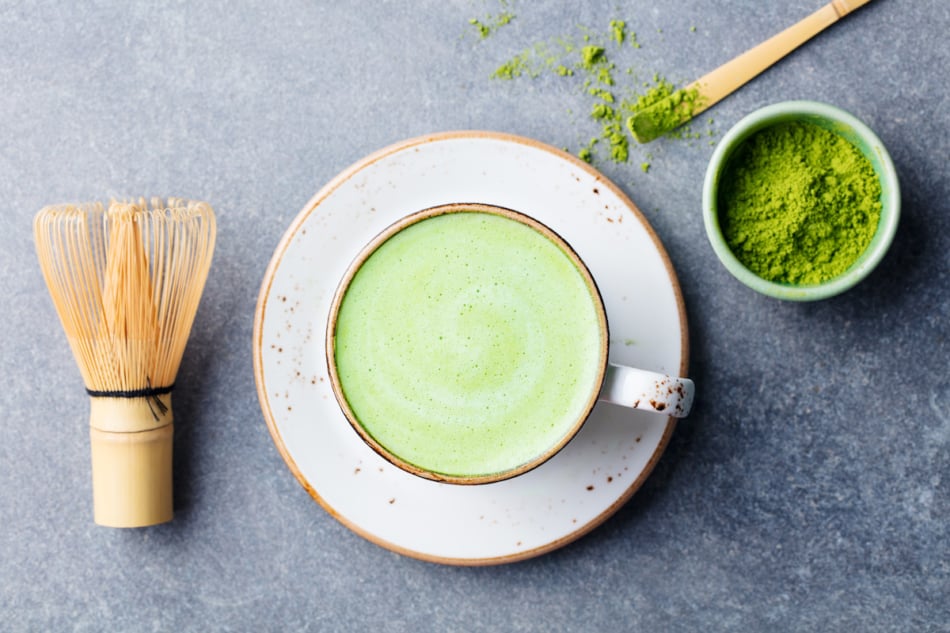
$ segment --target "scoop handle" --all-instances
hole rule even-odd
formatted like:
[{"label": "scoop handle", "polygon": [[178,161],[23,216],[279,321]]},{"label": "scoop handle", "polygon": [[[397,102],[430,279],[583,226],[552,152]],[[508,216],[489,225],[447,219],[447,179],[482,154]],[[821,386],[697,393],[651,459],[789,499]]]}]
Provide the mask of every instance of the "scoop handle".
[{"label": "scoop handle", "polygon": [[698,89],[701,96],[699,110],[694,110],[694,114],[706,109],[730,94],[825,29],[871,0],[834,0],[802,20],[742,54],[697,80],[692,87]]},{"label": "scoop handle", "polygon": [[[678,92],[696,95],[689,103],[689,111],[675,122],[675,126],[681,125],[720,101],[832,24],[871,0],[834,0],[807,17],[703,76]],[[654,109],[660,109],[661,103],[633,115],[628,125],[639,142],[648,142],[671,130],[655,125],[657,118],[653,113]]]}]

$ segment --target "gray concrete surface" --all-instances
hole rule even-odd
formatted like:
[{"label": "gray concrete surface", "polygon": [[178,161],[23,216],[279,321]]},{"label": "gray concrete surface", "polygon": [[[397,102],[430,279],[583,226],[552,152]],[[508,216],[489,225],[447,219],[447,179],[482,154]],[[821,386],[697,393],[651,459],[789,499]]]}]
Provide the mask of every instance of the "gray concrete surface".
[{"label": "gray concrete surface", "polygon": [[[716,134],[699,140],[662,139],[623,164],[597,163],[641,208],[664,242],[680,277],[690,321],[691,373],[699,386],[699,400],[645,486],[613,518],[577,542],[540,558],[506,566],[468,569],[424,563],[389,552],[352,533],[313,502],[287,469],[270,438],[256,398],[251,359],[253,311],[265,267],[288,223],[323,184],[365,154],[403,138],[444,130],[483,129],[514,133],[575,150],[599,129],[586,115],[591,102],[578,85],[551,75],[502,83],[488,78],[499,64],[536,41],[605,30],[610,19],[624,18],[642,45],[616,58],[648,79],[656,72],[677,84],[692,79],[818,8],[822,0],[706,0],[510,3],[513,22],[481,41],[467,21],[502,12],[504,4],[489,1],[60,3],[31,0],[0,3],[0,192],[6,220],[0,235],[2,422],[0,426],[0,631],[690,631],[950,631],[950,201],[950,54],[947,0],[877,0],[826,32],[699,119],[695,129]],[[209,200],[219,215],[218,251],[178,382],[174,523],[126,532],[96,527],[91,518],[86,395],[39,271],[31,239],[31,216],[45,204],[143,193]],[[903,217],[893,248],[870,278],[843,296],[811,305],[784,303],[756,295],[729,276],[706,241],[700,212],[702,177],[715,140],[746,113],[772,102],[800,98],[824,101],[848,109],[871,126],[889,148],[903,183]],[[649,174],[639,168],[649,150]]]}]

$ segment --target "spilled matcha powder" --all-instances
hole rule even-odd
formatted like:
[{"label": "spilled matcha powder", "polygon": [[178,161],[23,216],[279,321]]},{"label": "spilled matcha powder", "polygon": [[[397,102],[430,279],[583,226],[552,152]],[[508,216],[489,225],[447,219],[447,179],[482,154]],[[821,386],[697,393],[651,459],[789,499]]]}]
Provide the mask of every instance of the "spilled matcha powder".
[{"label": "spilled matcha powder", "polygon": [[[691,109],[697,98],[695,91],[676,91],[672,83],[656,73],[647,81],[639,80],[635,68],[619,70],[613,60],[624,58],[633,50],[641,48],[635,32],[629,29],[625,20],[610,20],[604,33],[597,33],[582,27],[576,37],[560,37],[536,43],[501,64],[492,75],[493,79],[512,80],[522,77],[536,78],[548,74],[578,87],[590,102],[586,113],[599,131],[576,150],[577,156],[588,162],[604,159],[617,163],[626,163],[631,160],[637,135],[632,125],[636,114],[646,111],[655,112],[660,123]],[[698,139],[702,136],[688,125],[666,132],[665,136],[678,139]],[[652,156],[645,160],[635,159],[644,174],[650,171]],[[666,112],[663,106],[649,110],[672,96],[670,111]],[[712,137],[716,132],[710,127],[705,133]]]},{"label": "spilled matcha powder", "polygon": [[611,39],[619,45],[623,44],[626,37],[626,25],[625,21],[617,20],[612,20],[609,24]]},{"label": "spilled matcha powder", "polygon": [[471,18],[468,23],[474,28],[480,39],[487,39],[499,29],[510,24],[515,17],[514,13],[512,13],[508,2],[504,0],[501,3],[501,12],[495,15],[490,15],[480,18]]},{"label": "spilled matcha powder", "polygon": [[719,219],[728,247],[750,271],[767,280],[794,285],[817,284],[841,275],[853,264],[869,244],[877,229],[881,210],[881,185],[868,159],[853,145],[838,134],[810,123],[790,122],[775,125],[755,133],[738,148],[723,173],[718,197]]}]

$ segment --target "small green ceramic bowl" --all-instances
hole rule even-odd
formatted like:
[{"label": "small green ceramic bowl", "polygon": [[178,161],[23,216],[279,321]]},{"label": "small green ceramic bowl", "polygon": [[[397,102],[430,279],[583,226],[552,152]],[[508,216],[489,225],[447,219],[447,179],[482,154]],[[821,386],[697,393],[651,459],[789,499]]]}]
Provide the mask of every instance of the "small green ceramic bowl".
[{"label": "small green ceramic bowl", "polygon": [[[707,235],[715,252],[730,273],[747,286],[763,294],[783,300],[808,301],[823,299],[836,295],[852,287],[867,276],[881,260],[892,242],[898,223],[900,212],[900,197],[898,177],[892,161],[882,142],[866,125],[849,113],[830,105],[809,101],[790,101],[764,107],[746,116],[727,132],[713,153],[704,180],[703,201],[704,221]],[[796,121],[811,123],[839,134],[862,152],[870,162],[880,182],[882,207],[878,227],[869,245],[848,270],[834,278],[816,285],[789,285],[763,279],[744,266],[729,248],[721,230],[718,209],[719,185],[734,153],[751,135],[772,125]]]}]

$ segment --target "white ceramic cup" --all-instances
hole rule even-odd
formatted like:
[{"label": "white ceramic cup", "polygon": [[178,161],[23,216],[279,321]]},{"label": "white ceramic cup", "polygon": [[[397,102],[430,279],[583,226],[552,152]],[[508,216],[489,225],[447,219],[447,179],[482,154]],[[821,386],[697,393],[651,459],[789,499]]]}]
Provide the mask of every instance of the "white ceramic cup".
[{"label": "white ceramic cup", "polygon": [[[694,395],[694,384],[690,379],[609,363],[608,358],[609,331],[603,300],[587,266],[565,240],[544,224],[524,214],[494,205],[458,203],[430,208],[407,216],[383,231],[362,250],[350,266],[339,285],[332,302],[326,336],[327,363],[333,391],[345,416],[362,439],[380,455],[403,470],[428,479],[457,484],[474,484],[489,483],[514,477],[535,468],[552,457],[574,437],[586,421],[595,404],[600,400],[628,407],[657,413],[660,420],[668,416],[683,418],[689,413]],[[558,247],[571,261],[588,289],[596,320],[598,352],[591,356],[594,379],[589,390],[584,392],[584,405],[568,422],[567,429],[534,454],[514,460],[509,465],[486,467],[483,473],[474,467],[471,472],[451,472],[451,468],[434,466],[423,459],[408,457],[403,451],[393,448],[367,420],[363,420],[352,403],[358,396],[349,391],[338,367],[337,337],[341,307],[355,277],[370,257],[392,238],[408,228],[428,219],[456,213],[479,213],[513,220],[532,229]],[[410,322],[415,316],[411,312],[397,316]],[[510,266],[527,266],[528,262],[511,261]],[[446,446],[445,453],[456,449]],[[420,444],[430,439],[421,437]]]}]

